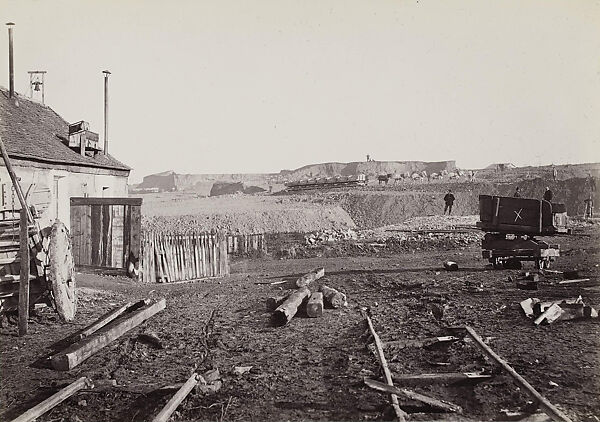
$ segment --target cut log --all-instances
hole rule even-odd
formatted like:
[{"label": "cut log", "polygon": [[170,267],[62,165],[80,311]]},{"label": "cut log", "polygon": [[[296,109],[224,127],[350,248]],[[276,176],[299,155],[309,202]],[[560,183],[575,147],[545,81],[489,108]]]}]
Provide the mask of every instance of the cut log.
[{"label": "cut log", "polygon": [[87,388],[93,388],[93,383],[88,377],[82,377],[77,380],[37,405],[27,411],[12,421],[13,422],[28,422],[33,421],[80,390]]},{"label": "cut log", "polygon": [[338,308],[347,305],[346,295],[333,288],[323,285],[320,290],[323,294],[323,298],[327,304],[334,308]]},{"label": "cut log", "polygon": [[166,307],[166,302],[164,298],[156,302],[152,303],[133,312],[129,315],[121,319],[113,321],[88,337],[72,345],[66,349],[52,356],[51,361],[52,367],[57,370],[69,370],[76,366],[110,343],[141,323]]},{"label": "cut log", "polygon": [[444,385],[468,381],[475,381],[489,379],[493,376],[490,375],[478,373],[459,373],[442,373],[420,374],[411,374],[395,375],[393,378],[395,384],[405,386],[440,385]]},{"label": "cut log", "polygon": [[406,389],[397,387],[373,380],[365,378],[364,383],[371,388],[383,392],[403,396],[412,400],[416,400],[434,408],[449,412],[454,412],[461,413],[463,409],[459,406],[445,401],[440,400]]},{"label": "cut log", "polygon": [[319,292],[313,292],[308,300],[306,307],[306,312],[308,316],[313,318],[322,316],[323,312],[323,293]]},{"label": "cut log", "polygon": [[[369,316],[366,312],[362,312],[367,323],[375,344],[377,355],[381,365],[387,385],[393,387],[392,375],[387,363],[380,338],[376,332]],[[405,422],[407,415],[400,407],[398,400],[397,393],[391,392],[391,398],[392,406],[395,412],[396,416],[400,422]]]},{"label": "cut log", "polygon": [[106,325],[127,311],[132,304],[133,303],[129,302],[124,305],[108,312],[102,316],[96,321],[83,330],[77,337],[78,341],[90,335]]},{"label": "cut log", "polygon": [[290,292],[287,292],[272,296],[266,299],[266,307],[267,311],[273,311],[279,307],[287,298],[292,293]]},{"label": "cut log", "polygon": [[172,414],[191,391],[195,387],[199,380],[199,374],[193,373],[186,382],[169,401],[165,406],[153,420],[153,422],[167,422]]},{"label": "cut log", "polygon": [[503,367],[527,393],[537,401],[539,407],[549,416],[554,420],[560,422],[571,422],[571,420],[536,390],[522,377],[503,359],[493,351],[473,329],[469,326],[464,326],[468,334],[474,341],[477,346],[482,349],[486,355],[494,360]]},{"label": "cut log", "polygon": [[288,323],[293,317],[297,312],[299,307],[303,302],[310,294],[310,290],[306,287],[297,290],[292,293],[275,311],[273,315],[273,319],[276,324],[280,325],[284,325]]},{"label": "cut log", "polygon": [[323,277],[325,275],[325,271],[324,268],[318,268],[314,270],[313,271],[306,274],[296,280],[296,286],[299,288],[306,287],[312,282]]}]

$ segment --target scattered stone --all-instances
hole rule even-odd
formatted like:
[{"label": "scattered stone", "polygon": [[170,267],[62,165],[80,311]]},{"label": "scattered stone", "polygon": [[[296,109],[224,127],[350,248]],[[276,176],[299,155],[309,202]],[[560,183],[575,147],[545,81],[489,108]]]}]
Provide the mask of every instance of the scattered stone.
[{"label": "scattered stone", "polygon": [[444,268],[448,271],[457,271],[459,268],[457,263],[452,261],[445,261],[443,264]]},{"label": "scattered stone", "polygon": [[250,371],[252,368],[252,366],[235,366],[232,374],[240,376],[246,373],[250,372]]}]

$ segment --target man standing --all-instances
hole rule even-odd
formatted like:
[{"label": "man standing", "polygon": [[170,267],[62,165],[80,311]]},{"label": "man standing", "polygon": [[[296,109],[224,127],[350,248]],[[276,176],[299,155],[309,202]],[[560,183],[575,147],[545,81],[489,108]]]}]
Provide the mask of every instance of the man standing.
[{"label": "man standing", "polygon": [[448,211],[448,215],[450,215],[452,210],[453,204],[455,200],[455,198],[450,189],[449,189],[447,193],[444,197],[445,206],[444,211],[444,215],[446,214],[446,210]]},{"label": "man standing", "polygon": [[549,202],[551,202],[553,198],[553,193],[548,186],[547,188],[546,186],[546,190],[543,196],[543,199]]},{"label": "man standing", "polygon": [[593,218],[593,205],[594,207],[592,194],[590,194],[588,198],[584,200],[585,204],[585,211],[584,218]]},{"label": "man standing", "polygon": [[516,187],[516,189],[514,193],[513,197],[518,198],[522,197],[521,196],[519,187]]}]

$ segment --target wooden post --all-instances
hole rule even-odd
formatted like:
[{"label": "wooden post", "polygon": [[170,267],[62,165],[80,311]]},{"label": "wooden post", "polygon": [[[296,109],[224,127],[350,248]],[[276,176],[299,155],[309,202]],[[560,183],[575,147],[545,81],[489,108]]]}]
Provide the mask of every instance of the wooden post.
[{"label": "wooden post", "polygon": [[525,391],[537,401],[539,407],[549,416],[555,421],[562,422],[571,422],[571,420],[536,390],[522,377],[503,359],[492,350],[470,326],[464,326],[469,336],[473,339],[475,343],[486,355],[494,360],[503,367],[503,369],[509,373]]},{"label": "wooden post", "polygon": [[51,357],[51,363],[53,368],[59,370],[70,370],[116,339],[166,307],[166,302],[164,298],[156,302],[152,303],[133,312],[128,316],[113,322],[88,337],[60,352]]},{"label": "wooden post", "polygon": [[[391,372],[389,368],[383,351],[383,347],[380,339],[374,328],[374,327],[370,318],[366,313],[367,312],[362,312],[367,322],[369,328],[374,340],[379,360],[384,373],[384,377],[388,385],[393,387],[393,384]],[[392,407],[393,407],[397,417],[400,422],[405,422],[407,415],[404,411],[400,408],[397,395],[394,393],[391,394]]]},{"label": "wooden post", "polygon": [[306,308],[306,312],[308,316],[313,318],[322,316],[323,312],[323,292],[315,292],[311,294],[311,295],[307,303]]},{"label": "wooden post", "polygon": [[31,422],[33,421],[80,390],[84,388],[93,388],[93,383],[88,377],[82,377],[77,380],[53,395],[27,411],[12,421],[13,422]]},{"label": "wooden post", "polygon": [[186,382],[169,401],[165,406],[153,420],[153,422],[167,422],[172,414],[191,391],[196,385],[199,381],[200,375],[193,373]]},{"label": "wooden post", "polygon": [[30,270],[29,266],[30,262],[28,224],[28,216],[25,209],[21,209],[20,214],[20,280],[19,291],[18,314],[18,328],[19,336],[23,336],[27,334],[28,328],[29,306],[29,276]]}]

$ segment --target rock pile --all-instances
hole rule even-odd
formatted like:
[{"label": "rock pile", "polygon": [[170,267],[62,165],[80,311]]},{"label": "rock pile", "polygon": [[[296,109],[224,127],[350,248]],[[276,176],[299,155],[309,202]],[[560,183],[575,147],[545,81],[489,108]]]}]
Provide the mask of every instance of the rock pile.
[{"label": "rock pile", "polygon": [[305,236],[305,243],[310,246],[311,245],[315,245],[330,242],[353,240],[358,240],[358,234],[355,230],[351,229],[340,229],[336,230],[330,229],[326,229],[311,233]]}]

